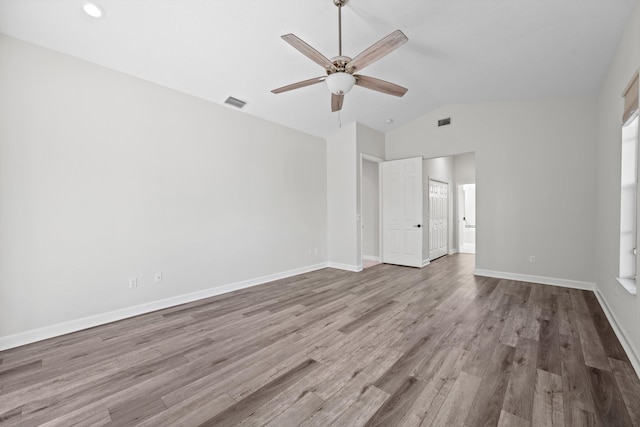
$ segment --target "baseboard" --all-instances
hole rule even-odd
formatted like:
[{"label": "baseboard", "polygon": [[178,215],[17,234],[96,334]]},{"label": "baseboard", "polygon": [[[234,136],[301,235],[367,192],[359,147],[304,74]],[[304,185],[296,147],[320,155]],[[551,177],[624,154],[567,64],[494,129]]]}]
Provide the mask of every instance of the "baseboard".
[{"label": "baseboard", "polygon": [[600,293],[597,289],[594,292],[600,305],[604,312],[617,337],[624,349],[639,379],[640,377],[640,353],[628,338],[628,334],[618,321],[606,302],[605,298]]},{"label": "baseboard", "polygon": [[218,295],[237,290],[250,287],[328,267],[327,263],[321,263],[269,275],[186,294],[129,307],[95,315],[6,336],[0,338],[0,351],[55,337],[139,315]]},{"label": "baseboard", "polygon": [[362,257],[363,261],[369,261],[380,262],[380,257],[378,256],[367,255],[363,255]]},{"label": "baseboard", "polygon": [[328,262],[330,263],[327,263],[327,267],[332,268],[349,271],[355,272],[359,272],[363,270],[362,265],[351,265],[339,263],[332,262]]},{"label": "baseboard", "polygon": [[430,264],[430,260],[428,259],[424,260],[422,262],[422,267],[424,267]]},{"label": "baseboard", "polygon": [[558,278],[547,277],[504,272],[495,271],[480,269],[475,269],[474,275],[526,282],[557,286],[577,289],[595,291],[595,283],[591,282],[578,281]]},{"label": "baseboard", "polygon": [[448,254],[451,255],[456,254],[458,253],[458,249],[454,248],[455,249],[451,249]]}]

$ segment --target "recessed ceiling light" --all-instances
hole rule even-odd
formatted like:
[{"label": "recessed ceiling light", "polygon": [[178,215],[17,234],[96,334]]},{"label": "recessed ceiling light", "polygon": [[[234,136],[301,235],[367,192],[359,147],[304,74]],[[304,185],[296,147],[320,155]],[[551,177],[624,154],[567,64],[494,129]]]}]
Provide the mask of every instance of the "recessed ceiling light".
[{"label": "recessed ceiling light", "polygon": [[391,118],[389,118],[385,120],[386,125],[387,124],[389,124],[393,123],[394,120]]},{"label": "recessed ceiling light", "polygon": [[102,8],[99,6],[95,4],[91,3],[88,3],[84,4],[83,9],[88,15],[94,18],[100,18],[104,16],[104,12]]}]

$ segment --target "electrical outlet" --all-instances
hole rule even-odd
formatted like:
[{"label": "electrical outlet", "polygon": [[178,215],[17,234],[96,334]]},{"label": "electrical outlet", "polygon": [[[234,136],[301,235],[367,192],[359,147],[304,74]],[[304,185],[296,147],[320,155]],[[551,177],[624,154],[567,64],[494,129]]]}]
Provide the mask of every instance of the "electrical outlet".
[{"label": "electrical outlet", "polygon": [[531,263],[535,263],[536,261],[536,257],[533,255],[529,257],[530,264]]},{"label": "electrical outlet", "polygon": [[130,278],[129,281],[129,288],[132,289],[137,287],[138,286],[137,282],[137,278]]},{"label": "electrical outlet", "polygon": [[157,273],[154,275],[154,279],[155,283],[163,282],[162,281],[162,273]]}]

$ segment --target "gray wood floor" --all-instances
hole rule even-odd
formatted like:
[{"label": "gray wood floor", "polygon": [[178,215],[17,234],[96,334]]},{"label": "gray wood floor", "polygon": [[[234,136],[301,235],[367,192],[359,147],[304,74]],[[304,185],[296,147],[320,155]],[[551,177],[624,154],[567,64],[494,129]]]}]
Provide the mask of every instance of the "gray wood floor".
[{"label": "gray wood floor", "polygon": [[455,255],[442,258],[422,270],[381,264],[358,273],[326,269],[110,324],[0,353],[0,425],[231,426],[378,426],[541,426],[623,426],[640,425],[640,383],[592,292],[472,276],[474,256]]}]

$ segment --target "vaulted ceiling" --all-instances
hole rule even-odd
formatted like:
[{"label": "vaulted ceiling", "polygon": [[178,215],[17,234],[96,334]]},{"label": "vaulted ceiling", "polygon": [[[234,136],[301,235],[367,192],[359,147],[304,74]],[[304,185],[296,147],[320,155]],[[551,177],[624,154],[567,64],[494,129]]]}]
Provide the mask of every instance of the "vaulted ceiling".
[{"label": "vaulted ceiling", "polygon": [[241,111],[321,137],[337,133],[339,125],[357,121],[383,132],[402,125],[442,105],[451,104],[590,95],[597,94],[629,15],[638,0],[393,0],[349,0],[342,12],[344,54],[352,57],[396,29],[401,29],[410,41],[368,68],[362,73],[408,87],[409,91],[402,99],[357,87],[346,95],[342,112],[331,113],[329,91],[323,83],[276,95],[270,89],[325,74],[322,68],[285,43],[279,36],[292,32],[329,58],[338,55],[337,9],[331,0],[94,0],[107,14],[101,19],[90,18],[83,11],[83,0],[0,0],[0,33],[70,55],[220,104],[230,95],[248,102]]}]

